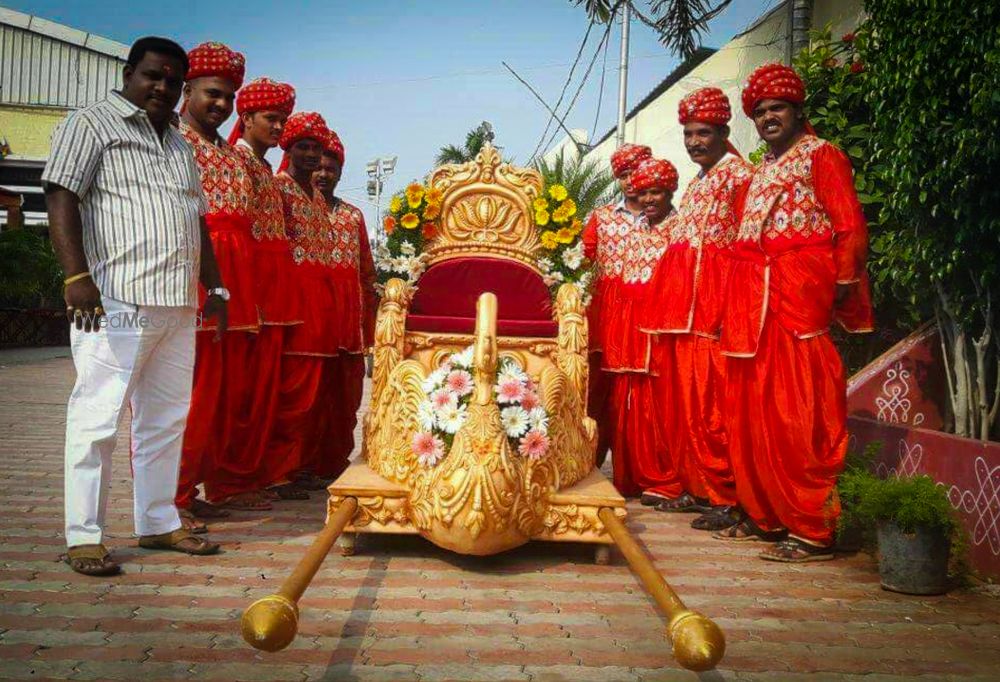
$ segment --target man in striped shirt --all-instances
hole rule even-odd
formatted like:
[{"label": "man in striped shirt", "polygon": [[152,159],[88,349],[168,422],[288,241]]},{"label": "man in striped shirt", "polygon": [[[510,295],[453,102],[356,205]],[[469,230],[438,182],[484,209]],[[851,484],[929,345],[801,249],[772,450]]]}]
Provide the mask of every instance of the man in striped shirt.
[{"label": "man in striped shirt", "polygon": [[124,71],[124,87],[101,102],[71,114],[54,134],[51,156],[44,173],[52,244],[67,276],[65,294],[77,379],[68,403],[65,460],[65,526],[69,566],[85,575],[108,575],[120,570],[103,545],[103,530],[113,449],[122,412],[130,405],[135,527],[141,547],[197,554],[214,554],[220,547],[184,531],[174,503],[182,439],[191,396],[198,281],[209,291],[203,314],[216,318],[219,338],[227,327],[226,299],[204,222],[206,204],[190,144],[168,124],[181,93],[188,62],[183,48],[164,38],[143,38],[132,47]]}]

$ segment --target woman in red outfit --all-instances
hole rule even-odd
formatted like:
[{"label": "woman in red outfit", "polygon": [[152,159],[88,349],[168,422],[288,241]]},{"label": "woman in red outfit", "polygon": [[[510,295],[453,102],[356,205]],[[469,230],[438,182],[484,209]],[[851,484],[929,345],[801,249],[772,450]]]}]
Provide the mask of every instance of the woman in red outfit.
[{"label": "woman in red outfit", "polygon": [[626,242],[642,215],[642,206],[628,184],[629,175],[641,161],[652,157],[651,149],[647,146],[625,144],[613,153],[611,159],[612,173],[619,183],[623,196],[621,201],[596,208],[588,217],[582,237],[586,257],[596,264],[593,298],[588,310],[590,349],[589,361],[590,375],[588,394],[588,415],[596,421],[598,428],[597,467],[602,466],[616,428],[609,401],[614,381],[613,375],[602,368],[603,360],[604,336],[607,328],[606,319],[613,309],[607,302],[614,300],[614,293],[620,284]]},{"label": "woman in red outfit", "polygon": [[331,275],[336,287],[337,299],[341,312],[336,313],[342,335],[338,356],[327,361],[326,368],[331,374],[323,382],[332,417],[319,425],[323,432],[316,438],[315,447],[308,455],[306,467],[323,477],[337,475],[354,448],[354,432],[362,399],[364,374],[364,352],[372,346],[377,302],[375,290],[376,275],[363,214],[358,208],[334,195],[345,161],[345,149],[338,135],[332,130],[326,142],[319,169],[313,174],[313,185],[325,203],[327,218],[333,230],[330,240],[334,243],[331,260]]},{"label": "woman in red outfit", "polygon": [[270,498],[293,499],[308,499],[308,494],[289,484],[289,476],[295,469],[290,458],[275,456],[269,446],[277,420],[283,351],[290,327],[303,322],[289,240],[286,234],[281,191],[270,164],[265,157],[267,151],[278,145],[286,120],[294,108],[295,92],[291,85],[260,77],[239,90],[236,103],[239,120],[229,138],[242,159],[253,186],[252,234],[256,293],[260,326],[249,361],[249,372],[255,379],[244,395],[245,405],[238,434],[238,443],[246,454],[247,468],[243,471],[228,471],[225,479],[234,487],[244,480],[253,480],[254,491],[266,490],[268,495],[246,503],[256,509],[270,509]]},{"label": "woman in red outfit", "polygon": [[206,498],[217,501],[216,486],[222,472],[232,463],[242,464],[243,451],[234,445],[232,436],[241,408],[241,397],[254,380],[246,368],[258,325],[251,246],[252,187],[238,154],[218,135],[218,127],[232,114],[234,94],[242,84],[245,69],[244,56],[219,43],[204,43],[191,50],[179,129],[192,147],[209,209],[204,218],[226,290],[199,293],[202,307],[208,294],[228,297],[228,329],[220,341],[215,338],[215,327],[202,326],[196,338],[196,361],[189,423],[185,431],[176,502],[186,527],[199,533],[206,528],[196,517],[217,518],[229,515],[225,512],[197,499],[197,485],[204,483]]},{"label": "woman in red outfit", "polygon": [[723,321],[722,352],[727,355],[727,406],[731,457],[739,501],[749,518],[716,535],[722,540],[747,540],[787,532],[788,537],[762,552],[760,558],[791,563],[833,558],[832,545],[839,504],[834,484],[843,466],[847,446],[845,377],[841,360],[827,332],[834,318],[850,331],[871,331],[872,317],[865,266],[867,243],[866,223],[855,192],[851,166],[843,151],[814,135],[802,112],[805,91],[801,78],[788,66],[773,64],[756,69],[743,92],[743,108],[770,149],[748,189],[734,251]]},{"label": "woman in red outfit", "polygon": [[735,523],[735,486],[731,472],[723,414],[725,392],[724,361],[718,345],[729,249],[738,227],[737,205],[750,182],[753,168],[736,153],[728,140],[731,111],[728,97],[718,88],[699,88],[680,101],[679,121],[684,127],[684,144],[692,160],[701,167],[698,176],[689,184],[669,232],[667,249],[650,282],[650,294],[640,315],[640,327],[654,335],[654,366],[661,370],[660,407],[667,445],[680,480],[667,490],[683,492],[658,504],[660,511],[700,511],[709,503],[713,510],[692,521],[693,528],[716,531]]}]

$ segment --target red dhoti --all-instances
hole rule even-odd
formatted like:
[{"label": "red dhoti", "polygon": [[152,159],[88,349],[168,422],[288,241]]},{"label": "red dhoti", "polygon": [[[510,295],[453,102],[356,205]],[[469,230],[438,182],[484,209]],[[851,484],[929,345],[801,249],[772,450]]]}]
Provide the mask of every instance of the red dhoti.
[{"label": "red dhoti", "polygon": [[741,505],[757,525],[765,530],[787,529],[793,536],[824,546],[831,543],[840,506],[835,490],[836,478],[842,469],[847,447],[846,410],[846,385],[840,357],[827,334],[801,340],[775,322],[764,324],[756,355],[748,358],[728,357],[728,389],[727,404],[731,459]]}]

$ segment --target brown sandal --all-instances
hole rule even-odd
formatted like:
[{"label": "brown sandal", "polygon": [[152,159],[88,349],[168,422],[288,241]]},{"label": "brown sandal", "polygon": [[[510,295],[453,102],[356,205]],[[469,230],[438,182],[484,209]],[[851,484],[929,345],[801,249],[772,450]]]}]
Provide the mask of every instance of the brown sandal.
[{"label": "brown sandal", "polygon": [[657,511],[673,513],[706,513],[712,509],[707,503],[701,502],[688,493],[685,493],[680,496],[675,498],[663,498],[656,506]]},{"label": "brown sandal", "polygon": [[309,500],[310,496],[308,492],[292,483],[286,483],[269,487],[267,491],[274,494],[278,500]]},{"label": "brown sandal", "polygon": [[198,534],[202,534],[207,533],[208,529],[207,525],[198,519],[190,509],[178,508],[178,513],[183,527],[193,533]]},{"label": "brown sandal", "polygon": [[793,537],[789,537],[762,551],[758,556],[764,560],[788,563],[801,563],[830,560],[835,559],[832,546],[816,546]]},{"label": "brown sandal", "polygon": [[212,555],[218,553],[220,549],[220,545],[195,536],[189,530],[182,528],[165,534],[141,536],[138,543],[141,548],[148,549],[169,550],[199,556]]},{"label": "brown sandal", "polygon": [[759,528],[749,518],[744,518],[743,520],[713,534],[713,539],[736,542],[759,541],[764,541],[773,542],[781,540],[787,531],[765,531]]},{"label": "brown sandal", "polygon": [[215,505],[199,499],[193,499],[189,509],[194,516],[203,519],[218,519],[227,518],[231,515],[230,512]]},{"label": "brown sandal", "polygon": [[99,577],[115,575],[121,572],[121,566],[112,559],[107,549],[101,544],[88,544],[69,547],[66,554],[61,557],[75,572],[86,576]]},{"label": "brown sandal", "polygon": [[273,509],[273,505],[263,495],[255,493],[242,493],[229,498],[219,506],[229,509],[240,511],[268,511]]}]

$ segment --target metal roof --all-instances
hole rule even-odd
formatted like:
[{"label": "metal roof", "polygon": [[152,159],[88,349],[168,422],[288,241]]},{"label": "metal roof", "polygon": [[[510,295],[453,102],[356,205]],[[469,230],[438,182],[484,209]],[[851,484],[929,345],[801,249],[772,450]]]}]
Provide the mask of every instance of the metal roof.
[{"label": "metal roof", "polygon": [[72,108],[81,107],[103,99],[110,89],[120,87],[123,68],[129,49],[127,45],[34,16],[0,7],[0,104]]}]

